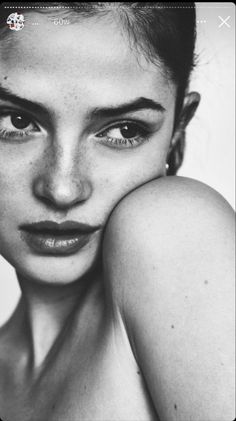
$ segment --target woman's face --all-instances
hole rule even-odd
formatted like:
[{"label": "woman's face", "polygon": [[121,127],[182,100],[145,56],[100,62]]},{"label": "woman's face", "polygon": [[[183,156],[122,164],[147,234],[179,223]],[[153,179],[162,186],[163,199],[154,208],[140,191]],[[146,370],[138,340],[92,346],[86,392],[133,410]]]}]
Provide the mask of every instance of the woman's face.
[{"label": "woman's face", "polygon": [[[68,25],[56,26],[47,16],[31,12],[27,17],[28,24],[20,32],[10,31],[0,46],[0,88],[0,252],[16,269],[18,273],[32,279],[53,283],[69,283],[86,273],[95,263],[101,243],[102,233],[108,218],[115,205],[130,191],[150,180],[164,175],[166,158],[169,148],[173,127],[175,103],[175,86],[166,78],[164,69],[147,62],[142,54],[130,49],[128,38],[111,16],[82,19]],[[70,221],[88,224],[98,229],[78,246],[73,247],[75,240],[65,237],[55,241],[51,232],[29,233],[27,225],[41,221],[53,221],[59,223]],[[39,25],[31,25],[37,21]]]}]

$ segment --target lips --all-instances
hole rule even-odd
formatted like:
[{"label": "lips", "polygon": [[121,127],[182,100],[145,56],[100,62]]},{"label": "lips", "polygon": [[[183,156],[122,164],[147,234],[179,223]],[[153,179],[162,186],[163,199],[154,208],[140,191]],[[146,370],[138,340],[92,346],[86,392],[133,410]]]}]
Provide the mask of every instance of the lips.
[{"label": "lips", "polygon": [[72,221],[67,221],[59,224],[59,223],[52,221],[42,221],[35,223],[27,224],[20,226],[22,238],[33,251],[40,254],[59,255],[67,255],[76,253],[88,243],[93,233],[99,230],[102,226],[92,226]]}]

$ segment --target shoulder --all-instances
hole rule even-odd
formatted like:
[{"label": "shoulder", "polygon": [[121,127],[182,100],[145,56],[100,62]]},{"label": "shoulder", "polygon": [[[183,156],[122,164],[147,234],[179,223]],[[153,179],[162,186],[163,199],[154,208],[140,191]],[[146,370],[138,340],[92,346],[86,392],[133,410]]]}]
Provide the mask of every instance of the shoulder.
[{"label": "shoulder", "polygon": [[233,348],[234,328],[233,324],[234,288],[234,212],[225,200],[215,191],[202,183],[182,177],[165,177],[148,183],[138,188],[124,198],[114,210],[108,223],[104,239],[104,269],[111,301],[123,318],[137,360],[140,365],[157,409],[164,420],[175,420],[178,407],[178,419],[228,420],[231,416],[233,403]]},{"label": "shoulder", "polygon": [[181,270],[196,269],[208,264],[213,272],[220,269],[225,271],[226,265],[232,263],[234,256],[234,211],[228,203],[218,192],[206,185],[193,179],[172,176],[174,177],[165,177],[151,181],[129,193],[116,207],[112,213],[108,222],[104,238],[104,257],[110,272],[116,271],[116,261],[120,265],[119,270],[126,269],[126,265],[134,263],[138,268],[145,267],[145,272],[155,266],[159,273],[165,270],[167,274],[171,269],[176,270],[181,263]]},{"label": "shoulder", "polygon": [[137,224],[137,220],[143,224],[147,223],[151,220],[157,229],[163,227],[163,223],[167,229],[171,222],[181,222],[194,221],[196,227],[211,221],[213,216],[217,218],[221,218],[226,221],[232,222],[234,218],[234,212],[228,203],[220,194],[210,187],[203,183],[186,177],[169,176],[153,180],[134,190],[121,200],[112,213],[108,226],[108,230],[112,228],[114,230],[118,227],[117,234],[124,232],[123,228],[131,227],[135,227],[135,231],[140,229]]},{"label": "shoulder", "polygon": [[[172,176],[174,177],[165,177],[151,181],[134,190],[121,200],[112,213],[106,228],[105,239],[108,239],[109,249],[113,241],[122,248],[123,240],[131,241],[136,240],[136,245],[142,245],[144,240],[153,241],[158,245],[161,240],[162,247],[170,247],[179,242],[180,238],[186,242],[193,241],[204,232],[205,234],[203,240],[210,241],[214,236],[214,232],[217,237],[220,235],[226,239],[233,239],[234,211],[228,203],[220,194],[210,187],[198,181],[189,178]],[[156,235],[163,234],[162,237]],[[145,231],[145,239],[143,236]]]}]

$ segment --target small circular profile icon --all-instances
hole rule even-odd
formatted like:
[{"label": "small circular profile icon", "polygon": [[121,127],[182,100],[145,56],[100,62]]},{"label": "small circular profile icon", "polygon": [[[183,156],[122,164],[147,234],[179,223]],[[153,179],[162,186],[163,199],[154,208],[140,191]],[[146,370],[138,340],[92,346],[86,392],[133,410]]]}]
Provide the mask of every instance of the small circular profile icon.
[{"label": "small circular profile icon", "polygon": [[19,30],[23,29],[24,25],[24,17],[22,14],[18,14],[17,12],[10,14],[7,19],[7,24],[11,30],[19,31]]}]

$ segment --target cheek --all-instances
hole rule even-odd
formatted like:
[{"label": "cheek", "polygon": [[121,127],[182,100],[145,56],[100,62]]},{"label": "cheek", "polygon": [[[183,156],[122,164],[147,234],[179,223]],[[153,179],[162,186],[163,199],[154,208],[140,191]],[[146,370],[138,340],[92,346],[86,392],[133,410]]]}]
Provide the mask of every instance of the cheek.
[{"label": "cheek", "polygon": [[21,159],[14,159],[9,153],[6,157],[6,154],[2,153],[0,159],[0,222],[1,230],[4,229],[4,226],[8,226],[18,220],[20,216],[27,212],[28,198],[26,192],[28,188],[27,186],[30,182],[30,172],[31,166],[29,162],[24,162],[21,154]]},{"label": "cheek", "polygon": [[44,162],[45,158],[44,149],[44,139],[31,139],[26,143],[0,143],[0,186],[4,192],[4,196],[10,196],[13,201],[15,196],[17,197],[22,196],[22,201],[26,190],[32,183],[35,170],[37,171],[38,165],[38,161]]},{"label": "cheek", "polygon": [[111,150],[104,152],[103,158],[97,159],[97,166],[93,170],[94,201],[95,200],[100,203],[101,208],[109,207],[109,211],[126,195],[137,187],[163,175],[164,166],[166,153],[164,149],[160,151],[146,145],[137,148],[136,150],[118,151],[115,152]]},{"label": "cheek", "polygon": [[97,156],[101,171],[101,176],[106,173],[106,183],[111,195],[117,195],[121,199],[122,195],[126,195],[134,189],[152,180],[165,175],[165,165],[171,139],[173,120],[173,116],[170,112],[169,119],[168,117],[160,130],[139,146],[132,148],[128,148],[125,150],[118,150],[106,149],[102,156]]}]

